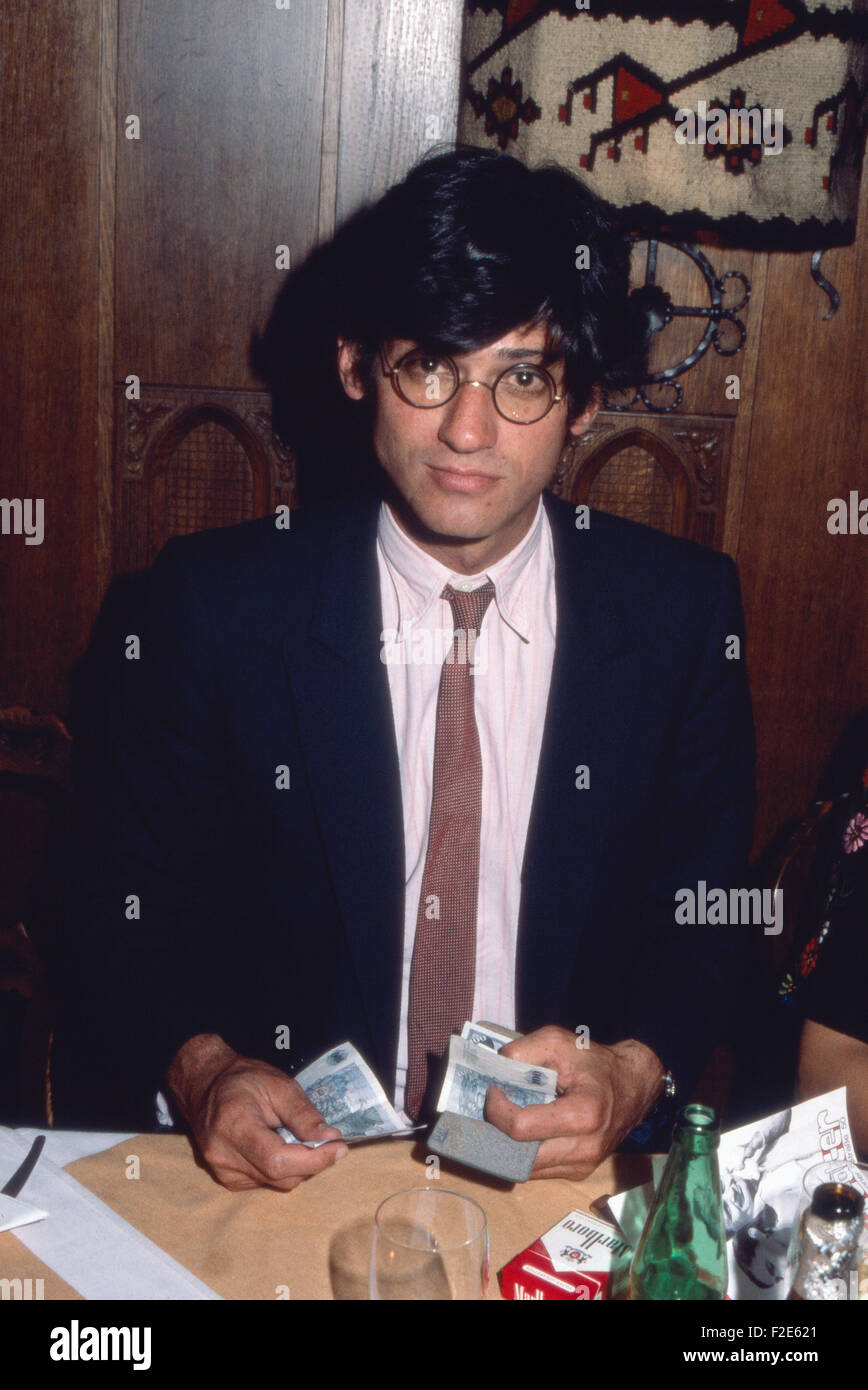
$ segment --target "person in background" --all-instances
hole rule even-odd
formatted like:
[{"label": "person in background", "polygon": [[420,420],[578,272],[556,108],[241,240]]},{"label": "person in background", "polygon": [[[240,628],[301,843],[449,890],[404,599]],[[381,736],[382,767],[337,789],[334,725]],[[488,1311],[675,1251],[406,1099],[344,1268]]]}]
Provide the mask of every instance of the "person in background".
[{"label": "person in background", "polygon": [[866,709],[849,729],[826,782],[830,790],[838,789],[817,852],[814,871],[824,886],[820,911],[800,937],[779,989],[780,998],[803,1015],[798,1054],[797,1095],[804,1100],[843,1085],[847,1086],[847,1106],[855,1145],[863,1158],[868,1156],[868,911],[868,713]]}]

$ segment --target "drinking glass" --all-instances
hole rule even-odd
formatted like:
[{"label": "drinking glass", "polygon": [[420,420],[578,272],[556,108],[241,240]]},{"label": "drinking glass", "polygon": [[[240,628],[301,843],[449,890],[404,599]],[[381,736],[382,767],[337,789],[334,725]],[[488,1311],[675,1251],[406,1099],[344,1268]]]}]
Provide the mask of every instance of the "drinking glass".
[{"label": "drinking glass", "polygon": [[383,1201],[376,1212],[370,1267],[370,1299],[375,1300],[480,1300],[486,1296],[489,1274],[489,1242],[485,1213],[476,1201],[450,1190],[424,1187],[398,1192]]},{"label": "drinking glass", "polygon": [[844,1159],[840,1160],[827,1160],[816,1163],[805,1172],[799,1197],[799,1203],[793,1219],[787,1262],[790,1285],[795,1274],[799,1256],[799,1239],[802,1216],[811,1203],[814,1191],[819,1185],[829,1182],[839,1182],[849,1184],[865,1195],[865,1209],[863,1215],[863,1229],[853,1267],[857,1279],[849,1281],[848,1297],[868,1298],[868,1165]]}]

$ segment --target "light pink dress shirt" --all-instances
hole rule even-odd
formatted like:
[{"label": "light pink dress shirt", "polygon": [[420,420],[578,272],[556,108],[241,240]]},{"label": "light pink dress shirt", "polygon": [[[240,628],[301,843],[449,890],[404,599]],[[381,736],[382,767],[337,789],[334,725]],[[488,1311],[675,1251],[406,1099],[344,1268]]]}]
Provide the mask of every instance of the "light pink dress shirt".
[{"label": "light pink dress shirt", "polygon": [[445,584],[472,589],[491,579],[497,592],[484,617],[474,657],[475,713],[479,732],[483,779],[475,984],[473,1019],[487,1019],[510,1028],[515,1024],[515,957],[523,856],[538,766],[555,647],[556,613],[553,548],[549,522],[541,500],[534,521],[518,545],[483,574],[468,576],[453,573],[417,546],[400,527],[385,502],[380,509],[377,549],[383,620],[381,658],[387,666],[401,775],[406,873],[404,942],[395,1106],[403,1106],[408,1055],[407,1022],[410,968],[428,837],[437,700],[441,666],[454,638],[450,605],[439,597]]}]

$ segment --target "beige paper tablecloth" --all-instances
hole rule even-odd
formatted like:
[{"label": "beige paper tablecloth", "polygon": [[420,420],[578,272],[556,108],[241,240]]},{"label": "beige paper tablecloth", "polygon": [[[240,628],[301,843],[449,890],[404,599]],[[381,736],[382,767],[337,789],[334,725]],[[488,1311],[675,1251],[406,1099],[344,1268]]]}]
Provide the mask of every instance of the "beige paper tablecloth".
[{"label": "beige paper tablecloth", "polygon": [[[385,1141],[351,1149],[343,1160],[288,1194],[263,1189],[234,1194],[222,1188],[195,1162],[189,1142],[182,1136],[142,1135],[97,1155],[71,1163],[67,1171],[130,1223],[226,1299],[366,1299],[373,1216],[383,1198],[408,1187],[428,1186],[424,1147],[409,1141]],[[439,1186],[472,1196],[486,1211],[491,1243],[491,1298],[500,1299],[497,1274],[506,1262],[574,1207],[586,1209],[593,1198],[638,1184],[651,1176],[648,1159],[616,1156],[581,1184],[555,1178],[511,1186],[442,1165]],[[75,1299],[80,1296],[9,1233],[0,1234],[0,1277],[43,1278],[45,1299]],[[126,1176],[137,1168],[129,1159],[138,1158],[139,1178]]]}]

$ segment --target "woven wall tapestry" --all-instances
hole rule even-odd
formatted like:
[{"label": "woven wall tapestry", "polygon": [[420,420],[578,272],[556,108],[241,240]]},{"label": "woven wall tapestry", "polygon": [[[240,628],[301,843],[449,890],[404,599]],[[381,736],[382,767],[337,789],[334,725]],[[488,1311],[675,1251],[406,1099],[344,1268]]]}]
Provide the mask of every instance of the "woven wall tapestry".
[{"label": "woven wall tapestry", "polygon": [[862,155],[868,111],[868,0],[637,0],[467,0],[463,46],[465,74],[458,135],[462,143],[500,148],[534,165],[553,159],[583,176],[630,230],[688,239],[709,228],[731,244],[813,248],[849,244],[854,238]]}]

